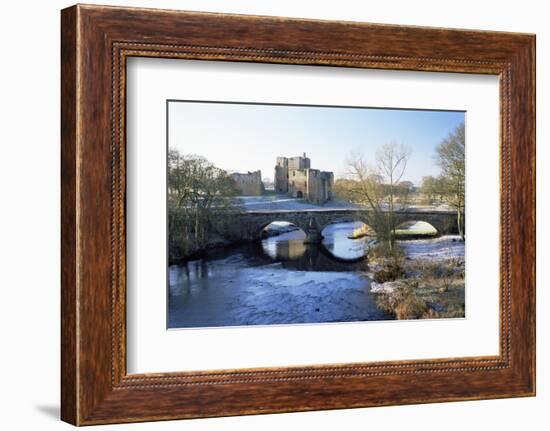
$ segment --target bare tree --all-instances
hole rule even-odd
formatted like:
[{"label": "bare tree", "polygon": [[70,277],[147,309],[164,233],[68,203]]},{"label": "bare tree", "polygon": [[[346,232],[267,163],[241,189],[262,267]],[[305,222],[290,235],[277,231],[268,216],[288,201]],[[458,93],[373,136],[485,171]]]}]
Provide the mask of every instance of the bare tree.
[{"label": "bare tree", "polygon": [[347,162],[349,179],[335,185],[335,191],[343,197],[369,208],[365,215],[367,222],[376,232],[380,241],[387,241],[391,252],[393,252],[398,221],[396,214],[396,201],[399,185],[405,172],[411,151],[407,147],[393,143],[384,145],[376,152],[376,161],[374,166],[370,166],[361,155],[352,155]]},{"label": "bare tree", "polygon": [[465,219],[464,215],[465,211],[465,127],[463,122],[441,142],[437,148],[435,158],[437,163],[441,169],[441,175],[439,178],[439,187],[444,201],[456,211],[458,228],[460,236],[464,239],[465,235]]},{"label": "bare tree", "polygon": [[409,158],[412,151],[407,147],[393,143],[383,145],[377,152],[376,157],[379,172],[382,177],[387,190],[386,203],[387,201],[387,220],[388,224],[387,228],[391,231],[390,240],[390,248],[393,249],[395,238],[395,232],[398,222],[396,215],[396,198],[398,194],[399,186],[405,172]]}]

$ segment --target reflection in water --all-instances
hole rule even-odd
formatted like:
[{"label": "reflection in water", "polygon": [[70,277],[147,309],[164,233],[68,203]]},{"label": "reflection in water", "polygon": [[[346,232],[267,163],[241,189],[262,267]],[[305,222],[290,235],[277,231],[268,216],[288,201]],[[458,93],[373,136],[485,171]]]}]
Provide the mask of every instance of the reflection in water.
[{"label": "reflection in water", "polygon": [[[361,222],[345,222],[328,225],[322,232],[323,238],[322,245],[327,252],[332,256],[338,259],[346,261],[355,261],[364,257],[367,251],[369,242],[374,238],[366,236],[359,238],[351,239],[350,236],[356,231],[366,226]],[[313,246],[304,244],[304,240],[307,235],[301,230],[297,230],[288,232],[262,240],[262,248],[264,253],[275,260],[294,260],[303,258],[306,252],[310,254],[315,253],[318,246]]]},{"label": "reflection in water", "polygon": [[363,222],[347,222],[345,223],[339,223],[330,225],[325,228],[322,233],[324,237],[323,244],[332,255],[340,259],[351,260],[361,259],[365,256],[368,249],[368,244],[373,238],[366,236],[354,239],[350,238],[353,233],[366,226]]},{"label": "reflection in water", "polygon": [[306,250],[306,245],[304,244],[305,234],[302,230],[296,230],[296,231],[284,233],[283,234],[265,239],[261,242],[264,253],[273,259],[278,260],[293,260],[298,259],[303,256]]}]

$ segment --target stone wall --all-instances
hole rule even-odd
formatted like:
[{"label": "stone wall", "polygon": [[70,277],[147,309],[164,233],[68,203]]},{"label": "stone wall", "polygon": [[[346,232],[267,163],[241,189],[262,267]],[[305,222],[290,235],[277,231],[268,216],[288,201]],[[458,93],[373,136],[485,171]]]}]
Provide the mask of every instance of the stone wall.
[{"label": "stone wall", "polygon": [[292,157],[288,159],[288,167],[289,171],[292,170],[300,170],[309,169],[311,166],[311,160],[305,156],[305,153],[301,156]]},{"label": "stone wall", "polygon": [[288,193],[288,169],[287,165],[281,165],[277,164],[275,167],[274,180],[274,188],[276,193]]},{"label": "stone wall", "polygon": [[314,169],[309,169],[307,172],[307,201],[320,205],[332,199],[333,174],[330,172],[321,171]]},{"label": "stone wall", "polygon": [[261,196],[264,192],[264,187],[262,182],[261,171],[259,170],[254,172],[242,173],[234,173],[230,175],[234,180],[236,184],[238,190],[238,194],[242,196]]},{"label": "stone wall", "polygon": [[321,174],[324,184],[323,188],[325,195],[325,200],[329,201],[332,200],[333,196],[334,176],[333,172],[329,172],[323,171]]},{"label": "stone wall", "polygon": [[289,170],[289,177],[288,181],[289,183],[288,192],[292,197],[297,198],[307,198],[308,194],[308,179],[307,174],[308,170]]}]

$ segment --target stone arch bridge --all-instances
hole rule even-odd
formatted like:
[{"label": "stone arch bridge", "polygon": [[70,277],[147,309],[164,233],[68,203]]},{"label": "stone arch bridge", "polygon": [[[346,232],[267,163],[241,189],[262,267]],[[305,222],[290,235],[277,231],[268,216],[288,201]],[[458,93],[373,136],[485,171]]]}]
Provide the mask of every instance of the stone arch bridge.
[{"label": "stone arch bridge", "polygon": [[[231,229],[230,236],[244,241],[259,239],[261,230],[271,223],[277,221],[282,221],[291,223],[302,229],[309,238],[321,232],[327,226],[334,223],[360,221],[368,224],[368,211],[357,209],[310,209],[306,210],[251,211],[240,213]],[[458,228],[455,211],[436,211],[409,210],[395,212],[399,223],[411,221],[422,221],[430,224],[441,234],[458,234]],[[313,237],[312,242],[316,241]]]}]

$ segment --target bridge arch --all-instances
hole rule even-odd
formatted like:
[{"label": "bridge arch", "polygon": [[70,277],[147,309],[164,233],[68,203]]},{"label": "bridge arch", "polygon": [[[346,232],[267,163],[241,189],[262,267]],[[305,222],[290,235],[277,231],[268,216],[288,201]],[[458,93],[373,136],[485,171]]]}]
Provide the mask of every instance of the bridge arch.
[{"label": "bridge arch", "polygon": [[356,234],[359,236],[375,236],[376,234],[375,230],[367,223],[359,217],[352,215],[348,215],[350,216],[336,217],[325,222],[320,228],[321,235],[329,227],[337,224],[348,223],[354,223],[361,224],[356,228],[361,230],[364,232],[355,232],[351,235]]},{"label": "bridge arch", "polygon": [[[305,243],[306,235],[305,231],[295,224],[285,221],[276,220],[263,226],[261,232],[266,232],[266,228],[274,224],[280,228],[280,233],[266,234],[264,235],[261,233],[257,236],[258,239],[262,239],[261,244],[264,253],[271,258],[278,261],[293,260],[302,258],[306,252],[306,245]],[[298,230],[300,234],[295,237],[294,236],[283,241],[279,241],[277,237],[287,232],[296,232],[296,230],[286,230],[287,226],[292,226]],[[267,240],[271,237],[273,237],[273,241]]]},{"label": "bridge arch", "polygon": [[[280,230],[281,234],[297,230],[301,231],[305,238],[306,232],[305,228],[293,222],[285,220],[272,220],[274,221],[265,222],[261,224],[257,230],[256,237],[258,239],[264,239],[268,238],[272,236],[277,236],[277,234],[270,235],[267,230],[270,226],[272,231]],[[295,227],[297,229],[285,229],[291,226]]]}]

